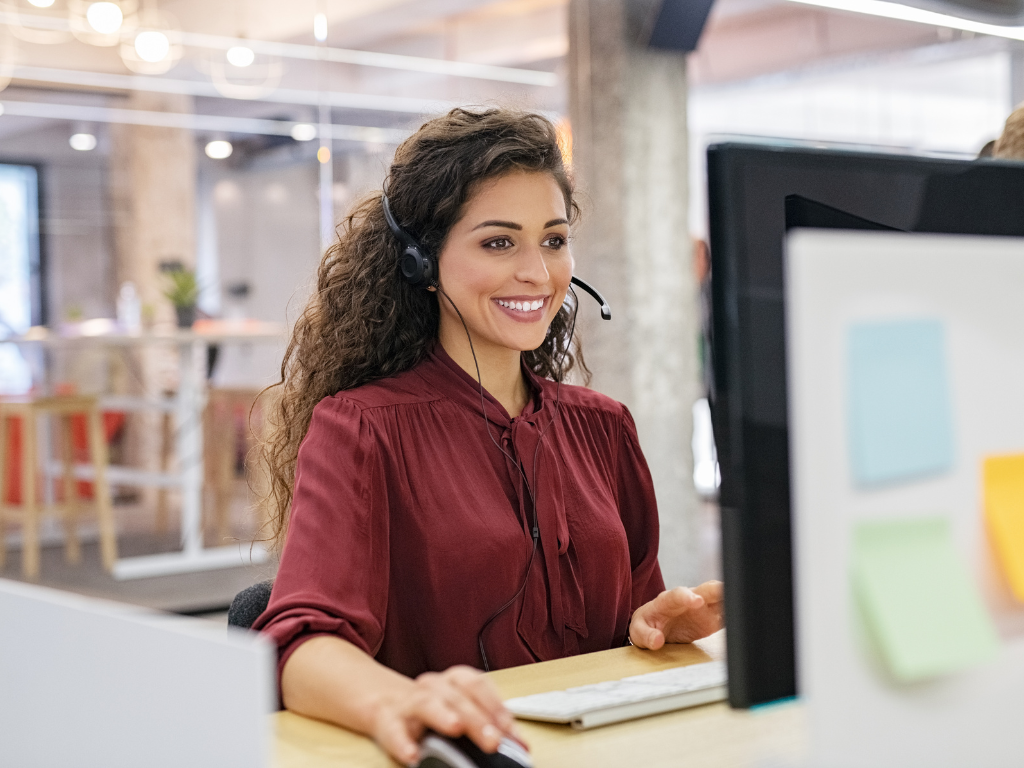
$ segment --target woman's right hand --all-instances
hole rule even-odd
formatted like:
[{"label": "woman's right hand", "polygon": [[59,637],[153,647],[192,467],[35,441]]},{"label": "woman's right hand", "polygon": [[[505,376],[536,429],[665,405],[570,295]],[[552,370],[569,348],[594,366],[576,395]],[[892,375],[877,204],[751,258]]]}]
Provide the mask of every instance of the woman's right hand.
[{"label": "woman's right hand", "polygon": [[505,735],[520,740],[512,716],[505,707],[493,683],[477,670],[467,666],[454,666],[441,673],[426,672],[413,680],[411,689],[386,695],[378,704],[374,718],[372,735],[380,746],[403,764],[414,765],[419,759],[419,741],[428,728],[450,737],[467,736],[485,752],[494,752]]}]

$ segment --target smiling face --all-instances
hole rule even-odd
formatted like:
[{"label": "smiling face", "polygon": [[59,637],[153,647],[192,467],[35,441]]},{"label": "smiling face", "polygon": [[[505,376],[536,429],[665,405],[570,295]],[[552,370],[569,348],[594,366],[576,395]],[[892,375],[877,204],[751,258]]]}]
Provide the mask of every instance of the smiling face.
[{"label": "smiling face", "polygon": [[[483,183],[466,204],[461,218],[453,227],[437,260],[441,286],[461,312],[472,335],[477,354],[534,350],[544,342],[547,329],[562,305],[572,275],[573,261],[568,248],[569,227],[562,189],[550,174],[539,172],[514,172]],[[465,331],[450,302],[439,296],[441,310],[440,337],[446,349],[460,338],[465,342]]]}]

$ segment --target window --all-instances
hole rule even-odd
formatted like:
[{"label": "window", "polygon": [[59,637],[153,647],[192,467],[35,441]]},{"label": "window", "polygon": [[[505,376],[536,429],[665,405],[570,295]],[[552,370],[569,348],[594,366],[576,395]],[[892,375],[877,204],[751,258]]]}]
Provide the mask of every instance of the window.
[{"label": "window", "polygon": [[[30,166],[8,165],[0,164],[0,340],[23,333],[35,322],[41,319],[41,297],[39,277],[39,223],[37,170]],[[31,373],[29,365],[16,345],[0,343],[0,394],[20,394],[28,391],[31,385]]]}]

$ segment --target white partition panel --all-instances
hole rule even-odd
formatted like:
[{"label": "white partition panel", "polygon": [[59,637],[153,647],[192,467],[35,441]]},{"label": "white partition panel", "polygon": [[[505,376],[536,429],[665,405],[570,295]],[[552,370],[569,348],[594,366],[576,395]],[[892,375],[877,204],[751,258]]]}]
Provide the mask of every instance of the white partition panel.
[{"label": "white partition panel", "polygon": [[[986,455],[1024,452],[1024,241],[1008,238],[841,232],[804,230],[789,235],[786,260],[787,342],[792,489],[796,536],[795,575],[797,602],[799,686],[809,708],[814,768],[879,768],[1020,766],[1024,760],[1024,606],[1014,601],[995,563],[982,515],[981,466]],[[953,546],[997,631],[999,643],[995,656],[965,669],[911,683],[896,683],[877,655],[851,587],[852,532],[859,522],[938,515],[951,525]],[[858,486],[850,453],[850,329],[861,324],[902,320],[938,321],[943,330],[953,458],[934,471],[892,482]]]},{"label": "white partition panel", "polygon": [[0,579],[0,765],[21,768],[232,768],[259,768],[269,765],[271,731],[269,716],[274,707],[274,652],[265,638],[194,619],[174,616]]}]

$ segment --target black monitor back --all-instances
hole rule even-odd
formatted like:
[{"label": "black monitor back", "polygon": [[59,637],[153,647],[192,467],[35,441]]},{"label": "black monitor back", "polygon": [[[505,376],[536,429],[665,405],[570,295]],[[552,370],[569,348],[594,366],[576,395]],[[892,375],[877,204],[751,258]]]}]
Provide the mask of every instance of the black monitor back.
[{"label": "black monitor back", "polygon": [[730,703],[740,708],[796,695],[796,691],[783,280],[783,246],[786,229],[793,226],[850,229],[890,229],[919,232],[1024,236],[1024,164],[994,161],[969,161],[793,146],[725,143],[708,147],[709,236],[712,259],[712,323],[713,381],[709,396],[722,479],[720,490]]}]

